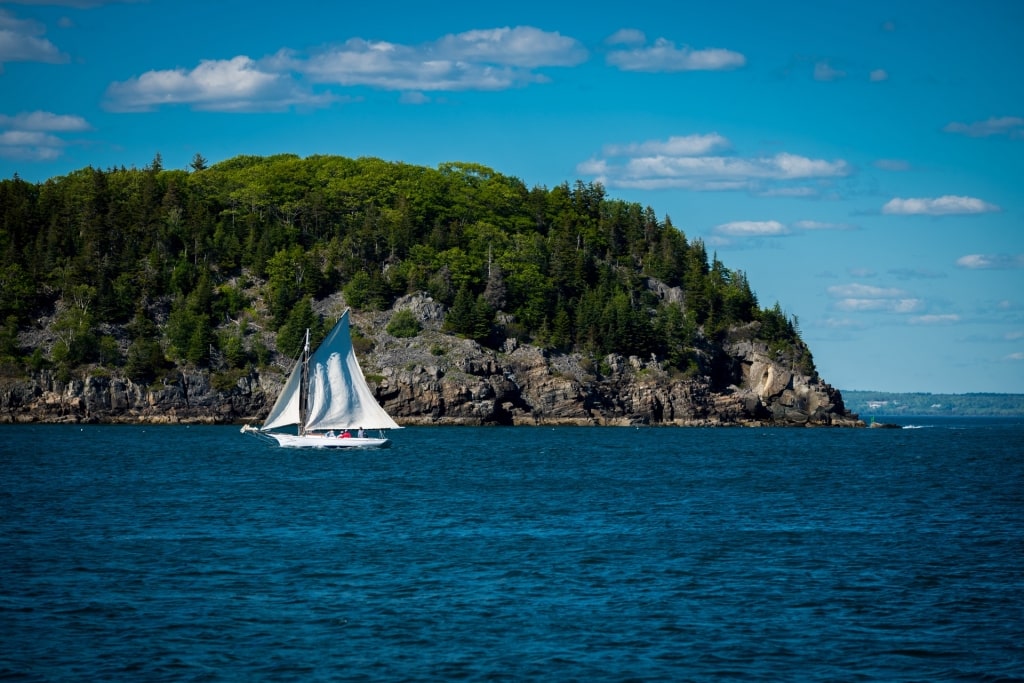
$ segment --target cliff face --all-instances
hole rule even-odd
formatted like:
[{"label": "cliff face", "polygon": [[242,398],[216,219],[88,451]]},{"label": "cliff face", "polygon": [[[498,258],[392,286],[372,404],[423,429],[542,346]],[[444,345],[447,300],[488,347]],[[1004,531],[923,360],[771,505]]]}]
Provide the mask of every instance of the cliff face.
[{"label": "cliff face", "polygon": [[[411,298],[399,304],[414,311],[424,328],[416,339],[397,339],[384,332],[390,313],[354,315],[354,324],[374,343],[371,352],[361,355],[360,362],[383,407],[401,424],[683,425],[864,426],[857,416],[847,412],[839,392],[819,379],[798,373],[781,359],[772,357],[766,346],[738,330],[722,349],[728,359],[729,376],[714,387],[708,377],[687,378],[670,375],[654,361],[610,355],[595,367],[577,355],[554,354],[509,340],[500,351],[439,332],[443,311],[428,298]],[[142,387],[126,378],[104,374],[62,383],[46,372],[29,379],[0,379],[0,422],[75,422],[226,423],[257,420],[265,416],[283,383],[284,375],[274,370],[246,375],[227,391],[215,390],[208,371],[179,372],[155,386]]]}]

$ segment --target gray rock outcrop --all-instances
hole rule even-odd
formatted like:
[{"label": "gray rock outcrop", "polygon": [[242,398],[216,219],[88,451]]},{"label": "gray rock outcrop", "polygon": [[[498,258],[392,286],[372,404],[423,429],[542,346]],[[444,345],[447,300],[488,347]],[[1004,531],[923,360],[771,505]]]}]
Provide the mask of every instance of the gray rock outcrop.
[{"label": "gray rock outcrop", "polygon": [[[800,373],[791,362],[771,355],[766,345],[752,338],[749,330],[739,330],[723,346],[729,374],[715,383],[707,376],[679,376],[652,359],[611,355],[595,363],[578,355],[553,353],[510,339],[498,351],[440,332],[444,309],[427,297],[420,295],[402,298],[393,311],[352,315],[355,326],[373,343],[370,352],[359,354],[362,367],[381,404],[401,425],[479,425],[719,425],[864,426],[862,421],[845,409],[840,393],[817,377]],[[284,374],[272,369],[243,375],[230,387],[215,389],[209,371],[180,371],[146,387],[108,372],[62,382],[45,370],[30,378],[0,379],[0,422],[90,422],[227,423],[257,420],[266,414],[283,383]],[[422,333],[413,339],[394,338],[386,332],[386,324],[395,309],[409,308],[421,323]]]}]

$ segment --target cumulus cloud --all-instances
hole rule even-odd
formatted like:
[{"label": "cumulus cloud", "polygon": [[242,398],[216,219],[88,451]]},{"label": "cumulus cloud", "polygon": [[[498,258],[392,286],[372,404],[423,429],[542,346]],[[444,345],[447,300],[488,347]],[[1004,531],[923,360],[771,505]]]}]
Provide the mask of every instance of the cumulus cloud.
[{"label": "cumulus cloud", "polygon": [[6,10],[0,9],[0,69],[4,63],[21,62],[64,63],[69,58],[47,39],[42,37],[45,32],[45,27],[37,21],[19,19]]},{"label": "cumulus cloud", "polygon": [[893,198],[882,207],[883,214],[906,215],[930,215],[935,216],[961,214],[975,214],[999,211],[999,207],[974,197],[949,195],[945,195],[937,198]]},{"label": "cumulus cloud", "polygon": [[784,225],[777,221],[772,220],[768,221],[735,221],[716,226],[713,230],[715,234],[732,237],[763,237],[778,236],[790,234],[790,230]]},{"label": "cumulus cloud", "polygon": [[835,299],[834,306],[837,310],[848,312],[882,312],[908,314],[919,311],[923,306],[924,302],[901,289],[880,287],[858,283],[832,286],[827,289],[829,296]]},{"label": "cumulus cloud", "polygon": [[91,130],[91,126],[81,117],[69,115],[62,115],[41,111],[19,113],[15,115],[0,115],[0,157],[29,161],[46,161],[60,157],[68,142],[58,134],[81,132]]},{"label": "cumulus cloud", "polygon": [[[651,46],[642,45],[628,49],[612,50],[606,57],[607,63],[623,71],[654,72],[713,71],[732,70],[742,67],[747,63],[744,54],[721,48],[695,49],[688,46],[677,47],[673,42],[659,37]],[[628,44],[638,44],[636,39],[644,36],[637,32],[624,35],[629,39]],[[620,37],[619,43],[623,43],[621,31],[614,35]]]},{"label": "cumulus cloud", "polygon": [[822,160],[785,152],[769,156],[745,157],[712,153],[731,149],[731,144],[723,135],[712,134],[680,136],[634,143],[605,145],[602,157],[592,158],[578,164],[577,171],[585,175],[597,176],[597,180],[608,186],[642,189],[656,189],[673,188],[706,191],[744,190],[766,194],[773,192],[790,196],[806,196],[806,192],[796,189],[808,182],[844,177],[852,173],[852,167],[844,160]]},{"label": "cumulus cloud", "polygon": [[439,91],[500,90],[548,80],[535,69],[547,66],[573,66],[587,59],[587,50],[576,40],[557,33],[522,26],[470,31],[448,35],[428,44],[408,45],[357,38],[304,55],[287,48],[257,61],[244,55],[225,60],[205,60],[193,69],[152,70],[126,81],[110,84],[106,94],[106,107],[118,111],[149,111],[163,105],[188,105],[195,109],[214,111],[280,111],[302,107],[318,107],[349,98],[315,91],[312,84],[329,84],[350,87],[369,87],[403,92],[402,102],[415,104],[429,101],[426,93]]},{"label": "cumulus cloud", "polygon": [[238,56],[228,60],[205,60],[192,70],[179,69],[147,72],[135,78],[111,84],[106,91],[105,106],[113,111],[150,111],[162,105],[189,105],[198,110],[217,111],[280,111],[296,106],[323,106],[334,99],[331,95],[316,94],[297,83],[290,74],[277,72],[245,56]]},{"label": "cumulus cloud", "polygon": [[407,45],[354,38],[311,55],[308,60],[293,62],[293,68],[315,82],[354,86],[366,86],[389,90],[439,91],[501,90],[549,80],[545,76],[536,72],[537,68],[573,66],[585,61],[588,55],[586,49],[573,38],[527,26],[475,30],[445,36],[435,42],[419,45]]},{"label": "cumulus cloud", "polygon": [[966,135],[970,137],[985,137],[997,135],[1007,135],[1013,138],[1024,138],[1024,117],[995,117],[982,121],[969,123],[955,122],[949,123],[942,129],[946,132]]},{"label": "cumulus cloud", "polygon": [[962,268],[969,269],[1017,269],[1024,268],[1024,254],[1011,255],[1005,254],[968,254],[957,259],[956,265]]}]

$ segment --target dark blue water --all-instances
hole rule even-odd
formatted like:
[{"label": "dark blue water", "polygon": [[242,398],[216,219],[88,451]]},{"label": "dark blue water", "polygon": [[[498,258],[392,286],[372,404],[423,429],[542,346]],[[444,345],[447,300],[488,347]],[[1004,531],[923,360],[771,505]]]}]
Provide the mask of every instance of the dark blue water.
[{"label": "dark blue water", "polygon": [[421,428],[396,431],[392,450],[341,454],[277,449],[227,427],[8,426],[0,430],[0,677],[21,680],[621,680],[1024,681],[1024,421],[920,419],[922,429],[860,430]]}]

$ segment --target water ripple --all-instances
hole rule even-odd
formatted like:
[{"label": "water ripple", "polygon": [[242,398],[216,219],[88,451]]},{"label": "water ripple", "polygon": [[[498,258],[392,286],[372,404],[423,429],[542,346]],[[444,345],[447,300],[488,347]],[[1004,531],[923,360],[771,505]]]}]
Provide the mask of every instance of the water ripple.
[{"label": "water ripple", "polygon": [[[0,678],[14,680],[479,680],[1024,681],[1024,426],[1015,421],[963,421],[919,430],[767,430],[407,429],[389,452],[340,456],[265,448],[240,438],[235,429],[26,426],[0,428],[0,557]],[[46,440],[53,447],[42,453],[30,445]]]}]

